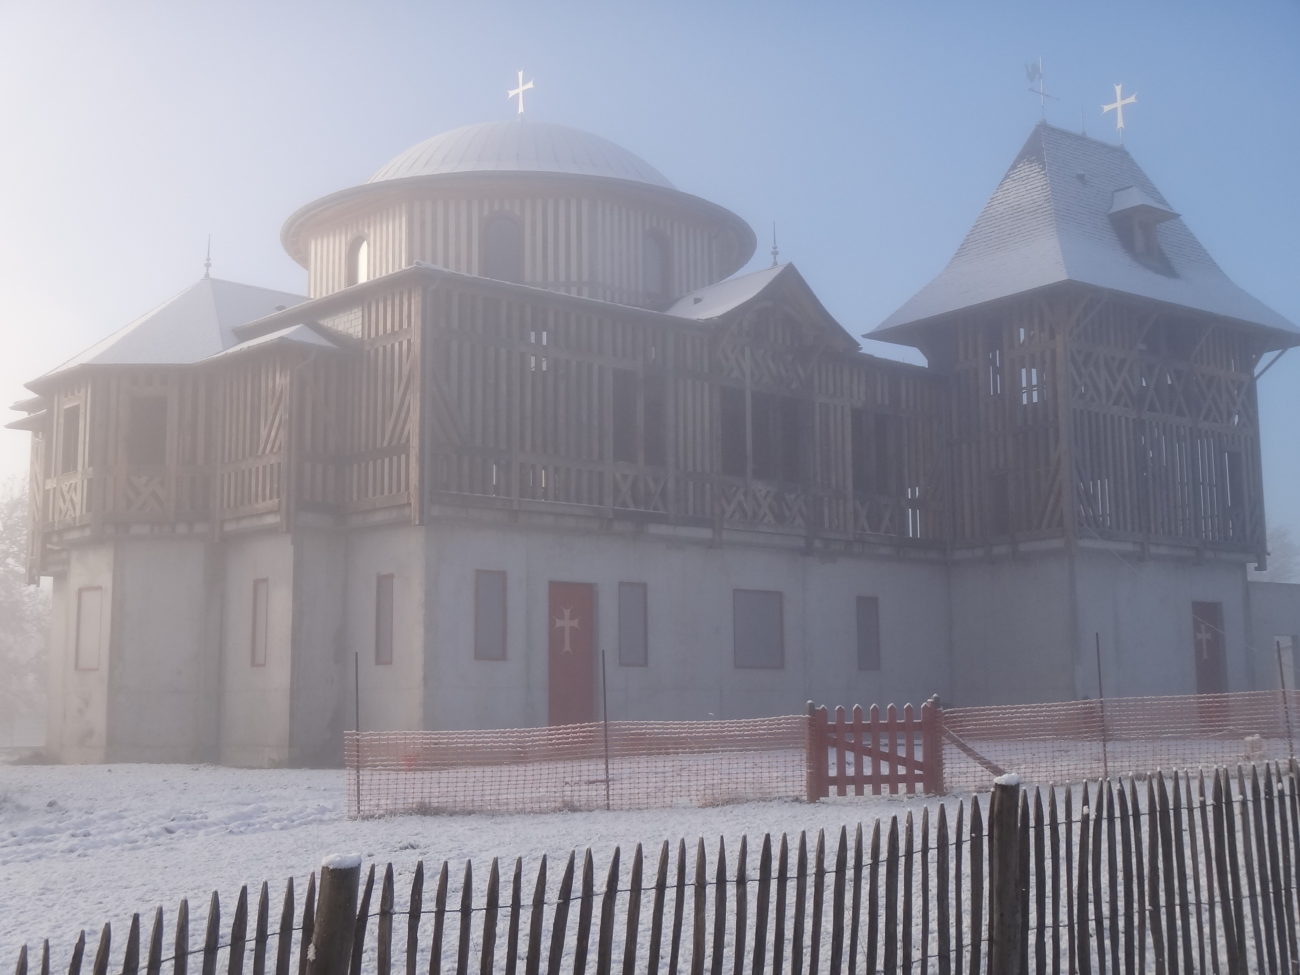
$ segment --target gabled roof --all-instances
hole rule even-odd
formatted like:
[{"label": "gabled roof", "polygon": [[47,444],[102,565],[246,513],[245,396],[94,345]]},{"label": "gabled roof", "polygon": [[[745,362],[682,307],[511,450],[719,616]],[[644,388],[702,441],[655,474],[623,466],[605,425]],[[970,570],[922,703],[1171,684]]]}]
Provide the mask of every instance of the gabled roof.
[{"label": "gabled roof", "polygon": [[193,363],[237,345],[233,327],[305,301],[302,296],[206,277],[163,304],[34,381],[34,385],[81,366],[141,364],[148,365]]},{"label": "gabled roof", "polygon": [[828,312],[793,264],[786,263],[724,280],[689,293],[678,300],[666,310],[666,314],[701,321],[716,319],[759,301],[779,302],[801,309],[814,321],[825,329],[833,343],[849,350],[857,350],[859,345],[855,338]]},{"label": "gabled roof", "polygon": [[[913,325],[954,311],[1054,284],[1070,281],[1201,311],[1270,329],[1278,346],[1300,343],[1300,329],[1238,287],[1226,276],[1124,148],[1040,123],[1034,130],[945,270],[871,333],[870,338],[909,343]],[[1155,235],[1172,273],[1165,273],[1133,257],[1121,240],[1111,215],[1140,208],[1160,217]]]}]

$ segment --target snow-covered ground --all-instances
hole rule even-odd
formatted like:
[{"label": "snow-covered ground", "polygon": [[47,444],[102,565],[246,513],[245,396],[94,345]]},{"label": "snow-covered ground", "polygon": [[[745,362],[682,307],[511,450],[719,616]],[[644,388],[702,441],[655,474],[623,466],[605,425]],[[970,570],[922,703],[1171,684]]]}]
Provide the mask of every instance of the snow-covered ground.
[{"label": "snow-covered ground", "polygon": [[45,766],[0,764],[0,970],[14,965],[20,945],[50,938],[53,967],[62,968],[81,929],[92,942],[102,924],[112,922],[118,951],[133,912],[146,915],[161,904],[170,920],[181,897],[190,899],[192,937],[198,938],[210,892],[219,891],[227,919],[241,885],[269,881],[274,902],[291,876],[299,889],[327,853],[358,853],[368,862],[394,863],[400,891],[421,858],[429,871],[449,859],[454,870],[468,860],[484,872],[493,857],[534,863],[545,853],[553,861],[590,846],[598,863],[606,863],[613,848],[703,837],[713,845],[720,835],[733,850],[741,836],[837,830],[940,801],[899,797],[832,799],[811,805],[790,800],[650,811],[412,817],[351,821],[345,818],[346,774],[340,770],[248,770],[203,766]]}]

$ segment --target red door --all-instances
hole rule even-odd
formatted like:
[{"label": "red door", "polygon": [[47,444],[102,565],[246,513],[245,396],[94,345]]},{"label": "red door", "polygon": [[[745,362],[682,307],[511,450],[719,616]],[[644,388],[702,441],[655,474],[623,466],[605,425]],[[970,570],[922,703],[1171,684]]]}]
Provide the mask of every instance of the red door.
[{"label": "red door", "polygon": [[551,581],[549,585],[548,643],[549,647],[549,725],[561,725],[596,721],[595,603],[594,584]]}]

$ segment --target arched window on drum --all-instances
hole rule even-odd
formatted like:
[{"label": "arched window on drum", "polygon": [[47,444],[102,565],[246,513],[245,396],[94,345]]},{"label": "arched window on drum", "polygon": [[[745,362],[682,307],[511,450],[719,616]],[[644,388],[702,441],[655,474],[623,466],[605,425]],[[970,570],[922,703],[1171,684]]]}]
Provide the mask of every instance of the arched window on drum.
[{"label": "arched window on drum", "polygon": [[661,308],[667,305],[671,297],[670,252],[666,237],[659,230],[649,230],[644,234],[642,256],[642,284],[646,303],[652,308]]},{"label": "arched window on drum", "polygon": [[520,222],[509,214],[499,213],[488,217],[484,224],[481,237],[482,247],[480,266],[481,276],[523,284],[524,272],[523,231]]},{"label": "arched window on drum", "polygon": [[365,282],[371,278],[370,268],[368,240],[365,236],[358,236],[351,241],[348,247],[346,262],[345,279],[345,284],[349,286]]}]

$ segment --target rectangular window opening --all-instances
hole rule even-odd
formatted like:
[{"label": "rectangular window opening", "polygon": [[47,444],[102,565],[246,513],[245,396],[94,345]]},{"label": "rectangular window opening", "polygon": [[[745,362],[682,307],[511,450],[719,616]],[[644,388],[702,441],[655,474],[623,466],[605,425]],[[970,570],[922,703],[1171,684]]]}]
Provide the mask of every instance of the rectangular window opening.
[{"label": "rectangular window opening", "polygon": [[250,656],[251,666],[258,667],[266,666],[267,659],[269,581],[265,578],[254,579],[252,591]]},{"label": "rectangular window opening", "polygon": [[481,660],[506,660],[506,572],[497,570],[475,570],[474,608],[475,616],[474,645],[474,658]]},{"label": "rectangular window opening", "polygon": [[858,670],[877,671],[881,669],[879,616],[879,598],[874,596],[858,596],[856,600],[857,644]]},{"label": "rectangular window opening", "polygon": [[733,651],[735,668],[783,669],[784,662],[783,594],[778,591],[735,589],[733,593]]},{"label": "rectangular window opening", "polygon": [[102,630],[102,614],[103,592],[102,587],[86,587],[78,589],[77,596],[75,651],[75,669],[81,671],[96,671],[100,665]]},{"label": "rectangular window opening", "polygon": [[638,582],[619,582],[618,590],[619,662],[621,666],[646,667],[648,662],[647,584]]},{"label": "rectangular window opening", "polygon": [[374,652],[376,665],[391,665],[393,661],[394,593],[394,574],[379,574],[376,579],[375,622]]}]

